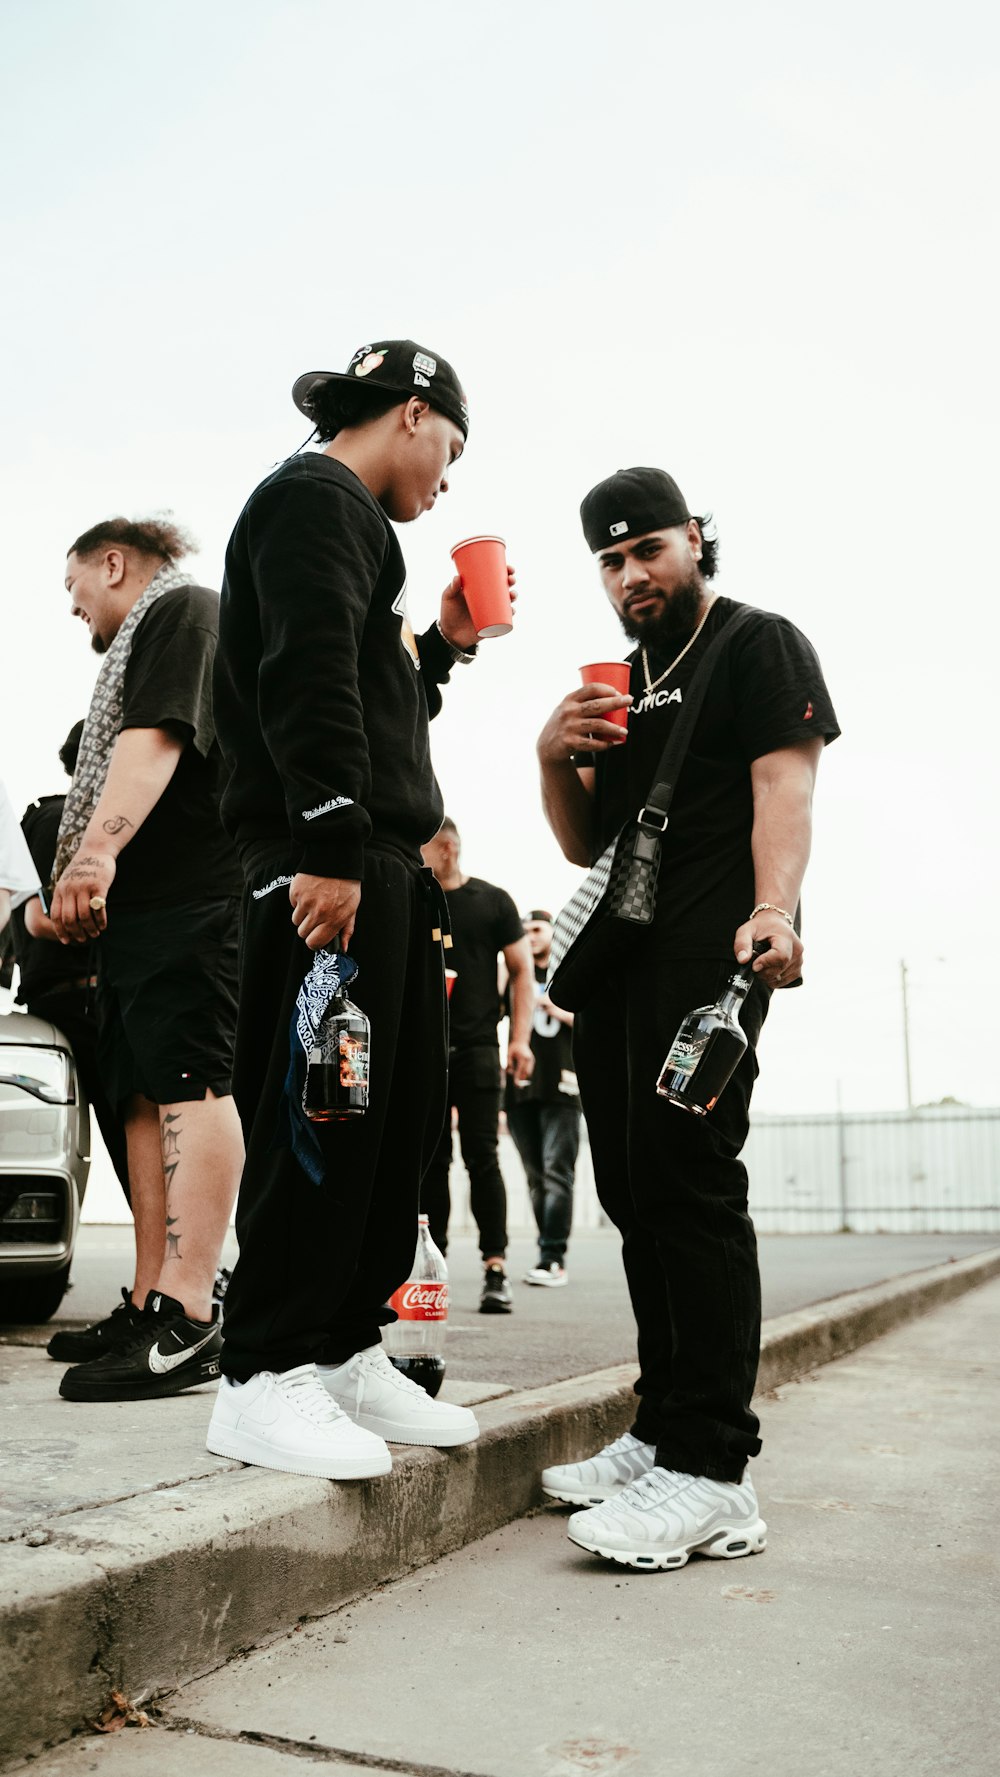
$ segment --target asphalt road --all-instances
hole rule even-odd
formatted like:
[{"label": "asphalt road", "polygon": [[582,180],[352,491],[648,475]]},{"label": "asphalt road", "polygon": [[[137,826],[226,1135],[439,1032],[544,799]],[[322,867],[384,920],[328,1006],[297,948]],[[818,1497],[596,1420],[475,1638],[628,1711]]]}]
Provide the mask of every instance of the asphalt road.
[{"label": "asphalt road", "polygon": [[[535,1243],[525,1237],[513,1241],[508,1262],[514,1290],[514,1311],[509,1317],[478,1314],[480,1260],[471,1238],[454,1239],[449,1252],[451,1304],[446,1353],[451,1377],[531,1388],[635,1359],[634,1330],[614,1230],[592,1230],[575,1235],[569,1252],[569,1285],[556,1291],[523,1285],[521,1275],[535,1261]],[[830,1235],[762,1235],[759,1243],[766,1319],[893,1276],[959,1258],[998,1244],[991,1234]],[[72,1285],[58,1313],[45,1328],[0,1330],[0,1342],[45,1343],[56,1324],[83,1324],[108,1312],[118,1298],[119,1288],[130,1280],[131,1228],[96,1224],[81,1228]],[[223,1261],[235,1263],[236,1239],[231,1233]]]}]

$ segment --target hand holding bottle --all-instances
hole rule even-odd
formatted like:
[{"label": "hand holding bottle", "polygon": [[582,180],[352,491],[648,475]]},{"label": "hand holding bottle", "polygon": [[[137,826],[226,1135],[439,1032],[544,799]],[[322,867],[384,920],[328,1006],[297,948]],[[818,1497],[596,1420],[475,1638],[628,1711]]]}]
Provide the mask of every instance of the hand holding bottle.
[{"label": "hand holding bottle", "polygon": [[770,906],[762,911],[756,912],[735,932],[734,953],[739,964],[752,963],[753,973],[762,977],[766,985],[771,988],[794,983],[800,976],[803,953],[803,943],[782,910]]},{"label": "hand holding bottle", "polygon": [[346,951],[353,933],[361,895],[361,881],[314,876],[299,872],[289,885],[289,899],[293,908],[292,921],[299,935],[312,951],[327,946]]}]

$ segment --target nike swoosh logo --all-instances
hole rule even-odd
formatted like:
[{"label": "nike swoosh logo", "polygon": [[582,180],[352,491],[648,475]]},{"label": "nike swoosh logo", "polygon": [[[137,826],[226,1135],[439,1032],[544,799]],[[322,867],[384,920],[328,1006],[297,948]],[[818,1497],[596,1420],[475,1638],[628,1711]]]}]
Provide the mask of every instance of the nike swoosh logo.
[{"label": "nike swoosh logo", "polygon": [[149,1369],[153,1374],[162,1375],[167,1374],[192,1357],[213,1339],[216,1331],[214,1325],[203,1338],[192,1346],[186,1346],[174,1354],[164,1355],[155,1344],[150,1350],[148,1356]]}]

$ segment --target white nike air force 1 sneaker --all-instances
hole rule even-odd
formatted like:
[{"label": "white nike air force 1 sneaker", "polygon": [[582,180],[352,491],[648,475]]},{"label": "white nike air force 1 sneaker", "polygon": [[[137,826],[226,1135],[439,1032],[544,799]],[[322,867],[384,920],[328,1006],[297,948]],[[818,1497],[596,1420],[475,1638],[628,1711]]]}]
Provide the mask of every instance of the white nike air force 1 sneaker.
[{"label": "white nike air force 1 sneaker", "polygon": [[631,1568],[653,1570],[683,1567],[693,1553],[724,1560],[762,1552],[766,1545],[766,1525],[760,1517],[754,1488],[748,1471],[740,1483],[726,1483],[655,1467],[602,1505],[571,1515],[566,1529],[571,1540],[584,1549]]},{"label": "white nike air force 1 sneaker", "polygon": [[260,1372],[241,1384],[224,1377],[220,1384],[207,1438],[207,1448],[211,1453],[270,1469],[337,1480],[370,1478],[391,1472],[391,1455],[383,1438],[356,1424],[338,1407],[318,1377],[316,1365],[308,1364],[280,1373]]},{"label": "white nike air force 1 sneaker", "polygon": [[469,1409],[431,1398],[421,1387],[395,1369],[381,1344],[364,1349],[339,1366],[317,1366],[319,1377],[333,1400],[359,1426],[391,1443],[452,1447],[474,1441],[480,1433],[476,1418]]},{"label": "white nike air force 1 sneaker", "polygon": [[564,1503],[580,1505],[597,1505],[620,1493],[652,1468],[655,1461],[655,1447],[641,1441],[631,1433],[625,1433],[589,1459],[576,1463],[549,1467],[543,1470],[541,1480],[542,1489],[552,1498]]}]

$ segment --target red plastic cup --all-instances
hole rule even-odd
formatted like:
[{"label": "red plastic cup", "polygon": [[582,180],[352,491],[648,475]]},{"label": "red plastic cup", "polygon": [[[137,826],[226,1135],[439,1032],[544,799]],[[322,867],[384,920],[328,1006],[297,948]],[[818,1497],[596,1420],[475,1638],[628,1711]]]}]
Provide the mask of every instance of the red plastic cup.
[{"label": "red plastic cup", "polygon": [[[628,662],[615,661],[609,662],[590,663],[579,668],[583,684],[602,684],[610,686],[616,691],[627,695],[629,688],[631,668]],[[601,719],[607,720],[626,728],[630,709],[626,706],[605,712]]]},{"label": "red plastic cup", "polygon": [[451,554],[461,581],[463,593],[479,637],[483,639],[507,635],[513,627],[513,617],[507,575],[507,566],[504,538],[482,535],[466,539],[453,546]]},{"label": "red plastic cup", "polygon": [[454,984],[457,978],[457,971],[445,968],[446,993],[447,999],[450,1000]]}]

